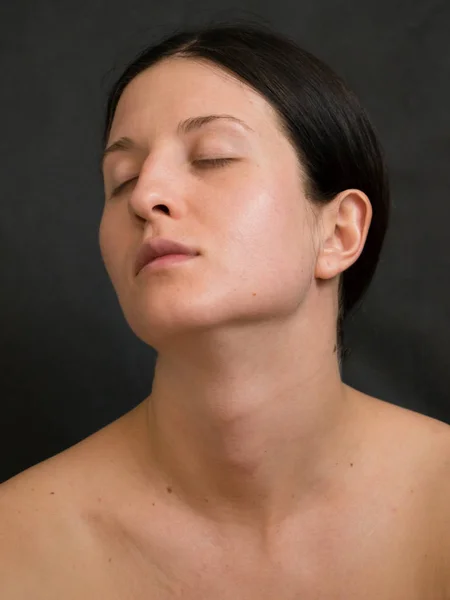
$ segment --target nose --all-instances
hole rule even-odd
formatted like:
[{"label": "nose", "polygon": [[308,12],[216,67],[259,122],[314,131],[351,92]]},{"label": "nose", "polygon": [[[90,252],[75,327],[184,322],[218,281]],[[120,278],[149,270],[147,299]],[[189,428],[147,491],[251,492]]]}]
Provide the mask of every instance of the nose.
[{"label": "nose", "polygon": [[153,190],[146,193],[136,192],[136,186],[129,200],[129,205],[131,213],[136,216],[140,220],[148,221],[152,219],[156,213],[160,212],[173,215],[174,210],[171,202],[166,195]]},{"label": "nose", "polygon": [[161,163],[157,164],[154,160],[151,164],[148,160],[143,166],[140,174],[128,198],[130,211],[141,220],[149,221],[157,214],[163,213],[173,217],[177,217],[182,209],[182,199],[179,191],[183,187],[174,172],[174,168],[169,168]]}]

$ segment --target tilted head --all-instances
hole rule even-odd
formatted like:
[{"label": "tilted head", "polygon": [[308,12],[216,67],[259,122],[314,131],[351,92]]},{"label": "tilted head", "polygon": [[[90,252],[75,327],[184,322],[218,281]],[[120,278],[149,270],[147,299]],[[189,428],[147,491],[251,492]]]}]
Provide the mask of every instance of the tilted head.
[{"label": "tilted head", "polygon": [[[239,23],[205,27],[177,33],[140,52],[115,83],[109,95],[103,141],[105,148],[125,136],[136,144],[106,157],[104,167],[105,203],[100,230],[100,244],[105,264],[130,325],[139,337],[152,341],[143,330],[159,326],[174,331],[179,327],[202,327],[287,314],[303,303],[313,283],[335,288],[338,348],[341,353],[342,324],[346,316],[359,304],[374,275],[389,222],[389,184],[380,144],[365,112],[356,97],[329,67],[286,37],[260,26]],[[196,247],[201,255],[183,265],[149,274],[148,295],[142,293],[144,272],[136,277],[131,269],[142,240],[162,236]],[[323,214],[338,208],[345,190],[360,190],[350,198],[347,219],[357,218],[359,208],[365,201],[366,218],[360,225],[361,245],[337,256],[324,253]],[[230,115],[236,119],[211,119],[211,115]],[[114,196],[113,188],[128,181]],[[186,121],[204,115],[207,119]]]}]

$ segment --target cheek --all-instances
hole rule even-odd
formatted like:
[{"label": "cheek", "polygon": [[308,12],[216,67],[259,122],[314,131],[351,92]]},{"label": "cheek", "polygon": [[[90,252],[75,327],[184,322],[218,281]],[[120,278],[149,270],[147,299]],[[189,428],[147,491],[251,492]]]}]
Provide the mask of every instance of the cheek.
[{"label": "cheek", "polygon": [[228,206],[228,210],[222,216],[223,220],[214,229],[222,234],[213,245],[221,251],[221,265],[225,268],[217,270],[227,290],[234,289],[244,313],[246,308],[256,314],[290,313],[301,303],[309,289],[314,270],[314,252],[310,227],[306,218],[305,201],[302,195],[294,189],[289,192],[289,184],[271,187],[265,180],[257,189],[253,186],[241,187],[239,193]]},{"label": "cheek", "polygon": [[115,226],[113,216],[104,213],[100,222],[98,239],[99,241],[100,252],[107,272],[115,288],[117,284],[117,272],[119,268],[120,258],[124,252],[123,243],[121,240],[120,231]]},{"label": "cheek", "polygon": [[108,229],[108,225],[107,220],[103,214],[100,223],[98,237],[99,244],[101,256],[106,268],[109,274],[109,268],[110,258]]},{"label": "cheek", "polygon": [[257,188],[240,189],[241,202],[233,203],[233,210],[227,212],[227,226],[222,243],[234,265],[240,265],[247,271],[251,268],[255,269],[255,278],[261,271],[275,275],[292,272],[295,277],[309,265],[313,257],[313,247],[310,226],[306,218],[305,201],[300,193],[291,193],[281,186],[279,190],[272,190],[267,184]]}]

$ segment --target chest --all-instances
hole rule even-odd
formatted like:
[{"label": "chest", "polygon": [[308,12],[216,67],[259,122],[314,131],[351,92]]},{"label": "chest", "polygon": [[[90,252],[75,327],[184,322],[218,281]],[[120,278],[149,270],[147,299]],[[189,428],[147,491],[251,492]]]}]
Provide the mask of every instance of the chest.
[{"label": "chest", "polygon": [[132,505],[130,515],[113,518],[102,508],[89,511],[89,518],[70,522],[64,530],[47,537],[41,553],[33,553],[37,563],[36,578],[29,569],[26,577],[17,581],[15,600],[32,597],[36,600],[97,600],[102,597],[111,600],[257,600],[448,600],[440,593],[434,564],[433,533],[428,526],[430,506],[421,502],[412,502],[409,490],[401,495],[390,492],[357,495],[303,512],[301,519],[287,522],[274,535],[268,551],[262,552],[238,530],[219,535],[193,521],[184,511],[154,512],[150,522],[145,514],[136,514],[136,507]]},{"label": "chest", "polygon": [[417,558],[421,552],[411,552],[411,547],[404,547],[402,554],[394,553],[389,546],[370,549],[369,553],[358,552],[358,548],[342,547],[340,553],[321,560],[295,553],[295,548],[291,548],[292,556],[281,564],[258,563],[244,552],[224,554],[220,563],[214,562],[210,557],[197,555],[193,547],[190,556],[169,560],[163,551],[159,559],[150,561],[143,556],[135,555],[132,562],[129,554],[125,557],[109,552],[100,560],[92,561],[90,556],[79,557],[69,562],[65,560],[54,564],[52,569],[42,569],[32,578],[29,573],[14,582],[12,600],[20,600],[32,597],[36,600],[97,600],[102,597],[111,600],[235,600],[370,600],[447,600],[445,596],[439,594],[437,586],[430,575],[433,566]]},{"label": "chest", "polygon": [[271,553],[262,555],[239,541],[219,544],[215,538],[199,534],[175,521],[166,525],[166,536],[157,535],[150,546],[137,544],[135,538],[122,539],[120,546],[113,543],[96,560],[96,567],[91,584],[74,596],[74,600],[91,598],[89,589],[98,588],[103,597],[120,600],[176,599],[191,600],[274,600],[380,600],[442,600],[436,594],[437,582],[433,581],[433,563],[428,555],[429,541],[425,531],[410,517],[401,516],[392,508],[384,511],[380,508],[378,514],[370,516],[370,511],[358,510],[351,521],[324,513],[321,520],[312,517],[302,528],[286,528],[271,549]]},{"label": "chest", "polygon": [[320,561],[308,556],[293,556],[282,564],[269,564],[263,561],[257,563],[244,553],[224,555],[220,563],[213,563],[209,557],[186,557],[184,561],[159,559],[150,563],[130,566],[129,559],[112,558],[108,565],[98,563],[93,570],[75,578],[62,569],[55,580],[54,596],[49,596],[47,588],[45,598],[64,598],[76,600],[95,600],[100,597],[116,600],[171,600],[175,599],[192,600],[275,600],[377,600],[381,598],[392,600],[445,600],[436,594],[436,585],[427,575],[426,565],[411,554],[411,548],[404,547],[402,555],[394,554],[389,547],[374,549],[364,555],[355,548],[343,547],[339,554]]}]

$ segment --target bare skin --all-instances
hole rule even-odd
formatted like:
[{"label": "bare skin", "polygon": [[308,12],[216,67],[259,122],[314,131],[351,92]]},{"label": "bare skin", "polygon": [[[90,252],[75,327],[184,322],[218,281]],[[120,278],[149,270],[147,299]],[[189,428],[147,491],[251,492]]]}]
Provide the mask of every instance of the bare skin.
[{"label": "bare skin", "polygon": [[[290,600],[337,599],[448,600],[449,512],[449,426],[365,395],[342,383],[336,352],[337,288],[340,274],[357,260],[363,249],[372,216],[371,202],[361,190],[343,190],[332,202],[315,213],[306,197],[298,157],[278,126],[274,111],[256,92],[214,66],[185,59],[169,59],[144,72],[128,85],[119,101],[108,144],[126,136],[134,140],[134,148],[109,154],[104,164],[105,202],[99,234],[102,256],[127,322],[139,338],[159,351],[151,395],[134,410],[81,443],[1,485],[0,580],[2,599],[145,599]],[[164,236],[197,248],[199,256],[169,268],[134,273],[135,256],[144,239]],[[230,113],[247,126],[219,119],[182,133],[176,127],[187,118]],[[221,168],[199,160],[230,156],[233,160]],[[112,189],[130,179],[130,183],[113,197]]]},{"label": "bare skin", "polygon": [[443,529],[448,535],[450,496],[449,476],[450,452],[450,428],[445,424],[347,388],[356,410],[360,436],[349,461],[336,460],[328,487],[315,490],[297,512],[262,539],[242,524],[219,526],[206,512],[194,511],[178,498],[177,489],[168,486],[156,469],[150,474],[145,449],[147,431],[144,425],[145,402],[115,422],[66,451],[14,477],[0,486],[0,583],[4,600],[60,600],[94,600],[104,598],[121,600],[168,599],[290,599],[446,600],[450,597],[448,587],[448,537],[443,540]]}]

